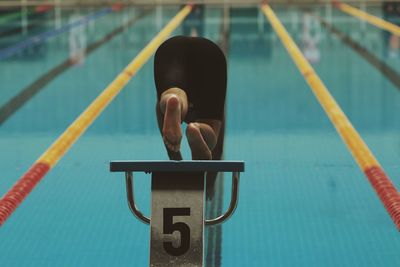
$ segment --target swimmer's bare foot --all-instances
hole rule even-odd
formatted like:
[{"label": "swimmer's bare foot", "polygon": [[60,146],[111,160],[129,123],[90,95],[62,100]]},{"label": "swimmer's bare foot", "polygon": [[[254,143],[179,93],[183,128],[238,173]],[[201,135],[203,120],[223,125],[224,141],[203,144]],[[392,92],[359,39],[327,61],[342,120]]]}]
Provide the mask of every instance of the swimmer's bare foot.
[{"label": "swimmer's bare foot", "polygon": [[181,122],[181,105],[179,99],[176,95],[171,95],[166,101],[164,119],[162,132],[163,136],[163,140],[168,149],[177,153],[180,149],[180,145],[182,137]]},{"label": "swimmer's bare foot", "polygon": [[187,127],[186,133],[189,144],[192,154],[192,159],[197,160],[208,160],[212,159],[212,153],[208,144],[215,143],[215,139],[216,139],[215,135],[211,129],[212,128],[204,124],[196,123],[190,123]]}]

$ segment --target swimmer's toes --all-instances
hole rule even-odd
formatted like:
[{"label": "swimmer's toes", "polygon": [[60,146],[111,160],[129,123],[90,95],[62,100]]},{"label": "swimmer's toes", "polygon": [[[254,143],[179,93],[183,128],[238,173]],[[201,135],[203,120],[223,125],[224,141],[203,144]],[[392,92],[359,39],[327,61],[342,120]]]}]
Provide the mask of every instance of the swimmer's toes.
[{"label": "swimmer's toes", "polygon": [[163,138],[164,143],[168,149],[174,152],[179,152],[180,148],[180,143],[172,143],[165,138],[165,135]]}]

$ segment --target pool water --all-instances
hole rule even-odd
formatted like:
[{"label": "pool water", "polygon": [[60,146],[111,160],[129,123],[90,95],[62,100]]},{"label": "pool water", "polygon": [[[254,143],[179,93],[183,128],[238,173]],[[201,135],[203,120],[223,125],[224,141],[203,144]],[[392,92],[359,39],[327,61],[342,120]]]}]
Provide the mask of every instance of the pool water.
[{"label": "pool water", "polygon": [[[227,118],[224,158],[228,160],[245,160],[247,169],[242,176],[238,209],[232,219],[223,225],[221,266],[400,266],[400,235],[368,181],[357,165],[271,27],[258,8],[230,8],[229,15],[220,7],[207,7],[205,11],[204,36],[218,43],[225,42],[227,46],[228,74]],[[151,59],[56,166],[48,174],[4,225],[0,231],[0,256],[3,266],[148,266],[149,227],[136,220],[129,211],[125,199],[124,177],[120,174],[108,173],[109,161],[117,159],[168,159],[156,124],[153,64]],[[89,54],[80,64],[71,65],[32,95],[0,125],[0,194],[4,195],[32,164],[176,13],[179,7],[157,7]],[[314,68],[396,185],[400,189],[400,88],[379,70],[329,30],[314,21],[312,34],[318,51],[310,51],[310,57],[314,56]],[[0,62],[0,108],[41,77],[70,56],[69,32],[65,32],[35,47]],[[275,7],[275,11],[297,43],[304,50],[307,46],[304,40],[305,17],[309,12],[324,17],[330,24],[384,62],[400,75],[400,57],[387,56],[387,41],[381,30],[335,10],[327,20],[326,8]],[[144,12],[141,8],[128,8],[95,19],[84,27],[87,45],[95,42],[131,18]],[[149,215],[150,185],[148,177],[143,174],[136,179],[136,194],[140,207]],[[54,29],[54,15],[42,16],[42,31]],[[74,11],[63,10],[59,24],[67,24]],[[26,35],[14,37],[15,43],[35,35],[35,31],[28,31]],[[185,159],[190,159],[190,152],[185,139],[182,150]],[[230,181],[225,179],[225,207],[228,202]],[[382,16],[377,7],[366,7],[369,13]],[[83,8],[79,13],[84,16],[97,10]],[[182,26],[173,33],[183,34]]]}]

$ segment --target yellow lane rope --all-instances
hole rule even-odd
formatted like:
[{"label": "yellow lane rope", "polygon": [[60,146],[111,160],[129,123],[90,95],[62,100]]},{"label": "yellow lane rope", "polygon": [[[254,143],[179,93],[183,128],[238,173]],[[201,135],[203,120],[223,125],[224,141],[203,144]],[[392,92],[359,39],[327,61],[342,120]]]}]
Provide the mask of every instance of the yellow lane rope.
[{"label": "yellow lane rope", "polygon": [[400,37],[400,27],[383,19],[373,15],[367,13],[363,11],[353,7],[347,4],[339,2],[334,2],[333,4],[339,9],[344,12],[367,22],[379,28],[386,30],[399,37]]},{"label": "yellow lane rope", "polygon": [[350,149],[363,171],[364,170],[370,167],[380,165],[354,128],[327,89],[307,60],[306,60],[297,46],[291,38],[272,10],[268,5],[263,5],[262,10],[268,18],[289,53],[307,82],[310,86],[316,96],[335,126],[337,130]]},{"label": "yellow lane rope", "polygon": [[400,194],[382,168],[374,156],[329,92],[312,67],[303,55],[275,14],[268,4],[263,4],[261,7],[266,16],[269,20],[290,55],[312,90],[340,135],[348,147],[359,166],[367,177],[396,226],[400,231]]}]

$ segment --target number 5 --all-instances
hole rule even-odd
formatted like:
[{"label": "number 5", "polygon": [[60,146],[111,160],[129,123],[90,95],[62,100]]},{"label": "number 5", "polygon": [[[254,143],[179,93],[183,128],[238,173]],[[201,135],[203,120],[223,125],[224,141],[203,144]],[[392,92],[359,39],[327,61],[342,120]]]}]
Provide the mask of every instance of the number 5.
[{"label": "number 5", "polygon": [[179,256],[185,254],[189,250],[190,246],[190,229],[188,225],[182,222],[173,223],[173,216],[190,216],[190,208],[163,208],[163,234],[171,234],[175,231],[180,232],[180,236],[181,240],[179,247],[174,247],[170,241],[167,241],[163,243],[164,248],[167,253],[174,256]]}]

